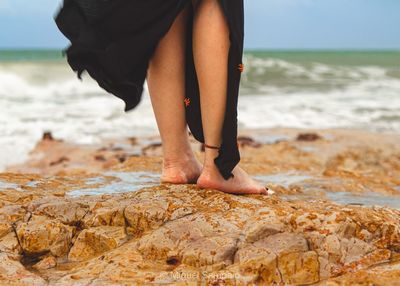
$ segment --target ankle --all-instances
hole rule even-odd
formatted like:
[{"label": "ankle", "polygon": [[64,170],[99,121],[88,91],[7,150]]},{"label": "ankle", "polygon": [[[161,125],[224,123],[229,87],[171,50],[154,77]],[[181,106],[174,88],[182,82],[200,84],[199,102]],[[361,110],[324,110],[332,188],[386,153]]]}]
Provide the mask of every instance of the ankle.
[{"label": "ankle", "polygon": [[163,166],[166,167],[180,165],[194,161],[196,159],[194,154],[192,150],[188,149],[189,150],[182,150],[175,152],[164,153],[163,158]]},{"label": "ankle", "polygon": [[187,154],[174,154],[170,155],[164,155],[163,160],[163,165],[166,166],[172,166],[184,163],[190,161],[190,156]]},{"label": "ankle", "polygon": [[169,146],[163,145],[163,156],[165,160],[172,161],[178,161],[187,158],[193,157],[194,154],[189,143],[190,142],[186,142],[188,143],[176,144],[173,146]]},{"label": "ankle", "polygon": [[219,151],[215,149],[211,149],[207,148],[205,149],[204,162],[204,166],[210,169],[215,169],[216,167],[215,163],[214,161],[217,156],[218,158],[219,152]]},{"label": "ankle", "polygon": [[215,160],[205,160],[203,164],[203,172],[210,173],[214,173],[218,171],[218,169],[214,161]]}]

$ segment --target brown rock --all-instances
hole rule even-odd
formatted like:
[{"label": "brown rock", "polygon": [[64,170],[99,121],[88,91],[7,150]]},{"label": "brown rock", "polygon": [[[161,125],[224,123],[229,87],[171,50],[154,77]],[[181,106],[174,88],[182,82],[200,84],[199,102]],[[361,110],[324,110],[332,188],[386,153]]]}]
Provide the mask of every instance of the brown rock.
[{"label": "brown rock", "polygon": [[117,207],[113,207],[105,206],[106,207],[101,207],[94,210],[90,213],[86,215],[82,221],[85,228],[101,226],[125,226],[124,206]]},{"label": "brown rock", "polygon": [[[70,198],[68,191],[80,189],[106,187],[120,179],[102,173],[92,174],[113,164],[112,169],[118,171],[159,171],[162,164],[161,149],[156,146],[147,150],[149,156],[130,157],[123,163],[117,160],[129,152],[129,142],[113,145],[107,144],[83,147],[75,144],[46,140],[41,142],[33,153],[33,160],[20,166],[20,173],[0,173],[0,181],[11,186],[0,190],[0,285],[33,285],[42,283],[54,285],[145,285],[161,283],[173,285],[305,285],[319,282],[334,285],[397,285],[400,278],[400,212],[395,208],[400,184],[399,135],[376,135],[351,132],[318,130],[318,135],[333,134],[332,140],[318,140],[307,145],[300,141],[288,141],[262,145],[257,148],[243,148],[241,165],[252,174],[265,175],[262,180],[275,187],[277,196],[246,195],[236,196],[209,189],[200,189],[193,185],[160,184],[134,192]],[[330,202],[324,194],[330,194],[332,198],[341,198],[343,192],[350,197],[356,193],[362,204],[365,190],[377,192],[376,203],[391,205],[382,207],[360,206]],[[68,166],[48,164],[63,156],[70,158]],[[279,130],[287,138],[297,135],[297,130]],[[96,153],[111,159],[105,163],[93,159]],[[49,176],[24,174],[22,170],[57,175]],[[15,227],[22,244],[19,244],[11,225]],[[141,149],[141,140],[135,148],[135,153]],[[36,273],[30,272],[33,262]],[[100,146],[112,146],[100,150]],[[65,260],[67,252],[71,260]],[[88,178],[97,178],[89,183]]]},{"label": "brown rock", "polygon": [[31,285],[36,286],[47,285],[47,283],[44,279],[37,275],[25,269],[25,268],[19,261],[19,256],[12,255],[5,253],[0,253],[0,285],[9,285],[22,286]]},{"label": "brown rock", "polygon": [[0,238],[0,252],[5,252],[9,253],[20,254],[22,251],[15,234],[14,232],[11,232],[6,235]]},{"label": "brown rock", "polygon": [[39,205],[34,211],[34,214],[40,216],[45,216],[56,219],[62,222],[63,224],[74,225],[81,221],[88,211],[88,207],[80,203],[67,200],[65,201],[53,200],[53,201]]},{"label": "brown rock", "polygon": [[312,251],[308,251],[306,252],[293,252],[282,254],[278,259],[278,265],[280,272],[282,276],[282,280],[285,284],[290,285],[306,285],[315,283],[319,281],[319,267],[318,256],[316,252]]},{"label": "brown rock", "polygon": [[303,235],[285,232],[269,236],[254,243],[254,246],[268,249],[277,254],[278,256],[284,253],[299,252],[304,252],[309,250],[308,244],[306,239],[302,236]]},{"label": "brown rock", "polygon": [[84,261],[110,250],[118,247],[122,244],[127,241],[127,236],[123,227],[102,226],[83,230],[79,235],[70,251],[68,256],[69,260],[74,261]]},{"label": "brown rock", "polygon": [[236,239],[231,237],[224,236],[220,237],[206,237],[187,243],[184,249],[179,253],[182,258],[182,262],[188,265],[197,267],[209,265],[214,265],[214,269],[223,268],[233,263],[234,256],[237,249],[236,243]]},{"label": "brown rock", "polygon": [[167,213],[169,204],[168,201],[145,201],[141,204],[132,204],[128,206],[125,210],[124,214],[126,219],[129,224],[130,228],[130,232],[135,235],[139,235],[147,230],[155,228],[163,224],[167,219]]},{"label": "brown rock", "polygon": [[57,220],[51,220],[44,217],[38,217],[34,216],[29,222],[21,224],[18,228],[17,233],[22,247],[25,252],[32,254],[39,254],[48,252],[57,257],[65,256],[68,253],[74,232],[74,228],[63,224]]},{"label": "brown rock", "polygon": [[45,270],[53,268],[57,266],[57,261],[55,257],[51,256],[48,256],[46,257],[34,265],[32,267],[37,270]]},{"label": "brown rock", "polygon": [[49,131],[45,132],[44,132],[42,136],[42,140],[46,140],[53,141],[54,139],[52,133]]},{"label": "brown rock", "polygon": [[342,239],[341,244],[341,248],[342,254],[341,261],[343,264],[347,264],[361,259],[362,257],[376,249],[374,246],[367,243],[359,239],[355,238],[351,238],[349,239]]},{"label": "brown rock", "polygon": [[321,136],[316,133],[299,133],[296,139],[298,141],[315,141],[321,139]]}]

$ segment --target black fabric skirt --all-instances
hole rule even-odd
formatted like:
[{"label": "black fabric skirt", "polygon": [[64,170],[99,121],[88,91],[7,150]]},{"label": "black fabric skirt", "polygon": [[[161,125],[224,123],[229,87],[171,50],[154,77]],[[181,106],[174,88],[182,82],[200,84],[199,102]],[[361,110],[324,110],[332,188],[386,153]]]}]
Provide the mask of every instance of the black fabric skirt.
[{"label": "black fabric skirt", "polygon": [[[149,62],[159,41],[168,31],[177,15],[188,5],[192,5],[190,0],[64,0],[63,5],[55,14],[55,22],[62,33],[72,42],[62,53],[67,56],[68,63],[80,79],[84,70],[106,91],[122,99],[125,103],[125,112],[132,110],[137,106],[141,99]],[[222,176],[227,179],[233,176],[232,171],[240,160],[240,156],[237,143],[237,108],[240,80],[243,69],[244,12],[243,0],[215,0],[220,2],[227,20],[230,32],[230,44],[228,64],[228,90],[225,116],[222,133],[222,144],[218,155],[215,159],[215,163]],[[186,109],[186,118],[190,131],[197,140],[204,143],[204,138],[201,119],[199,89],[192,52],[192,29],[189,28],[186,48],[186,97],[183,103]],[[190,25],[193,25],[193,10],[191,9]]]}]

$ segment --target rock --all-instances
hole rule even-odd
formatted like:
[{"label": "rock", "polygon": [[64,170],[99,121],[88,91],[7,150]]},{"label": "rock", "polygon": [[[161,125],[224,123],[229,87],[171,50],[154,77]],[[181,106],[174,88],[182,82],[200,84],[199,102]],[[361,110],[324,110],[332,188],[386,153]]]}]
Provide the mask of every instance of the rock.
[{"label": "rock", "polygon": [[259,240],[254,243],[254,246],[270,250],[278,255],[278,256],[285,253],[298,252],[304,252],[309,250],[308,244],[306,239],[302,235],[291,233],[285,232],[269,236],[263,239]]},{"label": "rock", "polygon": [[0,252],[5,252],[9,253],[20,254],[22,251],[15,234],[14,232],[11,232],[6,235],[0,238]]},{"label": "rock", "polygon": [[181,257],[182,262],[188,265],[197,267],[210,265],[214,265],[214,271],[218,268],[224,268],[229,265],[233,263],[234,256],[237,249],[236,242],[237,241],[234,237],[219,236],[215,237],[205,237],[186,244],[179,254]]},{"label": "rock", "polygon": [[[141,139],[134,148],[127,140],[118,144],[99,144],[84,147],[54,140],[43,140],[33,153],[34,160],[23,165],[18,173],[0,173],[0,285],[147,285],[151,284],[186,285],[318,285],[397,285],[400,278],[400,210],[395,208],[400,184],[400,157],[399,136],[380,134],[355,135],[351,132],[329,132],[335,135],[332,140],[320,140],[310,143],[295,140],[262,145],[257,148],[243,148],[241,165],[251,174],[260,175],[259,180],[274,186],[275,196],[247,195],[236,196],[210,189],[199,189],[195,185],[153,184],[133,192],[72,197],[74,189],[84,194],[85,188],[102,190],[124,184],[128,186],[143,183],[118,178],[102,171],[108,168],[118,172],[150,171],[159,172],[162,163],[161,148],[155,146],[146,150],[148,156],[133,156],[120,163],[127,153],[141,152]],[[68,166],[48,165],[63,156],[70,158]],[[364,201],[366,191],[374,191],[374,201],[382,206],[369,206],[371,197]],[[289,139],[298,134],[297,130],[280,130]],[[95,154],[107,157],[107,163],[94,160]],[[365,205],[342,203],[347,197]],[[45,175],[23,173],[21,170],[38,172]],[[328,198],[342,198],[332,203]],[[319,131],[321,137],[328,131]],[[311,146],[312,152],[304,151]],[[191,144],[198,145],[192,138]],[[252,143],[246,139],[243,143]]]},{"label": "rock", "polygon": [[367,254],[371,252],[376,249],[374,246],[367,243],[359,239],[355,238],[346,239],[344,238],[341,242],[341,249],[342,253],[341,260],[340,262],[344,264],[348,264],[354,261],[358,261],[359,260]]},{"label": "rock", "polygon": [[282,222],[272,209],[266,208],[261,208],[256,212],[252,218],[247,221],[244,227],[244,231],[242,239],[245,243],[251,243],[261,239],[280,232],[284,232],[288,227]]},{"label": "rock", "polygon": [[[202,277],[208,283],[270,284],[305,285],[373,266],[388,261],[399,243],[399,212],[389,209],[368,209],[361,207],[345,207],[325,202],[317,204],[304,202],[289,202],[276,198],[267,198],[260,196],[234,196],[210,190],[201,190],[181,185],[171,185],[145,189],[135,193],[85,197],[77,201],[66,198],[41,199],[30,202],[27,210],[33,214],[17,224],[17,230],[24,252],[18,248],[18,243],[12,232],[5,236],[9,242],[0,244],[10,253],[34,254],[41,260],[33,266],[54,283],[69,285],[90,283],[97,284],[144,284],[156,281],[167,281],[171,284],[187,283],[179,277],[179,273],[195,277]],[[69,264],[65,264],[62,259],[68,253]],[[73,210],[68,210],[68,202]]]},{"label": "rock", "polygon": [[95,227],[88,229],[83,230],[79,235],[69,253],[68,258],[71,261],[84,261],[110,250],[118,247],[127,241],[127,236],[123,227],[102,226],[98,227]]},{"label": "rock", "polygon": [[51,256],[48,256],[46,257],[34,265],[32,267],[37,270],[45,270],[50,269],[56,267],[57,263],[57,261],[55,257]]},{"label": "rock", "polygon": [[74,234],[75,228],[62,224],[59,220],[48,219],[45,217],[38,217],[34,216],[29,222],[21,224],[18,228],[17,232],[21,246],[26,253],[33,254],[41,254],[49,252],[56,257],[61,257],[65,255],[69,252],[70,245]]},{"label": "rock", "polygon": [[130,227],[131,233],[135,235],[139,235],[146,231],[157,227],[163,224],[167,219],[167,214],[169,203],[166,201],[144,201],[142,205],[135,204],[129,205],[125,210],[124,214],[127,221]]},{"label": "rock", "polygon": [[[205,214],[199,214],[195,213],[170,222],[165,224],[149,234],[142,236],[138,243],[138,249],[145,257],[161,259],[166,259],[172,256],[181,256],[190,244],[196,245],[198,249],[195,251],[206,253],[209,255],[208,246],[213,243],[209,241],[202,244],[198,241],[200,241],[208,237],[224,236],[225,234],[229,234],[226,242],[231,241],[231,239],[238,238],[240,231],[237,225],[228,220],[221,215],[209,216]],[[182,257],[177,258],[182,261]]]},{"label": "rock", "polygon": [[231,276],[235,277],[236,281],[239,285],[251,285],[259,283],[262,285],[278,285],[282,283],[281,273],[280,273],[277,262],[277,256],[270,252],[256,248],[252,250],[250,247],[245,250],[239,250],[241,253],[235,256],[235,261],[236,263],[226,268],[234,275]]},{"label": "rock", "polygon": [[42,140],[46,140],[53,141],[54,139],[54,138],[51,132],[49,131],[45,131],[47,132],[44,132],[42,136]]},{"label": "rock", "polygon": [[189,202],[185,202],[177,198],[169,198],[163,194],[156,200],[149,198],[146,196],[141,200],[132,201],[125,209],[124,214],[129,226],[128,229],[129,233],[135,236],[139,236],[146,231],[156,228],[168,221],[172,221],[193,213],[195,211],[192,204]]},{"label": "rock", "polygon": [[252,138],[248,136],[238,136],[237,141],[238,145],[241,147],[247,146],[251,147],[256,148],[260,147],[262,144],[258,142],[257,142]]},{"label": "rock", "polygon": [[0,238],[6,235],[11,232],[11,227],[10,223],[4,222],[0,222]]},{"label": "rock", "polygon": [[47,283],[44,279],[37,275],[25,269],[25,268],[19,261],[19,256],[12,255],[5,253],[0,253],[0,285],[9,285],[22,286],[29,285],[36,286],[47,285]]},{"label": "rock", "polygon": [[45,216],[50,217],[56,219],[60,221],[64,224],[71,225],[76,225],[80,221],[81,221],[88,211],[88,206],[83,205],[77,202],[67,200],[65,201],[54,201],[53,201],[39,205],[34,211],[34,214],[40,216]]},{"label": "rock", "polygon": [[322,137],[316,133],[299,133],[296,139],[298,141],[314,141],[322,139]]},{"label": "rock", "polygon": [[125,207],[123,206],[119,207],[115,206],[116,207],[110,207],[106,206],[104,207],[98,208],[87,215],[85,217],[82,221],[85,228],[95,227],[100,226],[125,226],[126,224],[124,215],[124,211]]},{"label": "rock", "polygon": [[278,258],[278,267],[282,276],[282,281],[287,285],[306,285],[315,283],[319,281],[319,268],[318,255],[313,251],[308,251],[304,252],[291,252],[283,254]]}]

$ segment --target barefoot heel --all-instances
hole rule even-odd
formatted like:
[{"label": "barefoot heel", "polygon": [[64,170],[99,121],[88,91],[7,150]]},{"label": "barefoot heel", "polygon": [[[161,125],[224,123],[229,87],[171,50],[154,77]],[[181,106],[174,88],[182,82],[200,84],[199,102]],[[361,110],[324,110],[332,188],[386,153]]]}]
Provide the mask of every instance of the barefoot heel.
[{"label": "barefoot heel", "polygon": [[[205,143],[203,143],[203,146],[206,148],[214,149],[218,150],[221,148],[217,146],[212,146]],[[266,185],[264,188],[265,191],[264,194],[268,194],[269,189]],[[234,177],[233,175],[232,173],[232,177]]]}]

